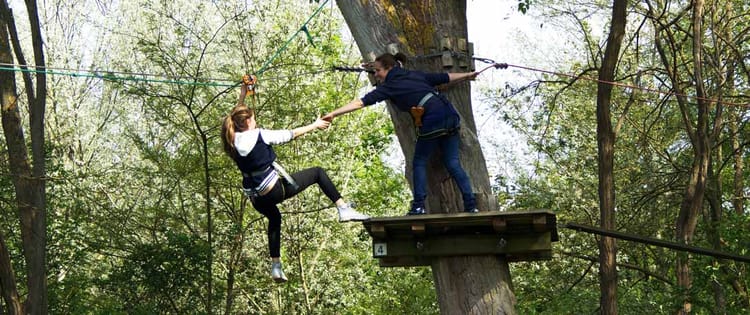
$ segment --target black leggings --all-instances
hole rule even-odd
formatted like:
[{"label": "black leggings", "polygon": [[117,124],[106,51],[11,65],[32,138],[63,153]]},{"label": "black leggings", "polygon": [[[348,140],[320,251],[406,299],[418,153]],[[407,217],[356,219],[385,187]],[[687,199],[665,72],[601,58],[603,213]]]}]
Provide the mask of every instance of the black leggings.
[{"label": "black leggings", "polygon": [[269,219],[268,230],[268,241],[270,256],[275,258],[280,256],[281,213],[276,205],[296,195],[311,185],[317,183],[325,195],[333,202],[334,202],[342,197],[324,170],[319,167],[313,167],[295,173],[290,175],[296,182],[298,186],[296,189],[281,176],[270,192],[265,195],[254,198],[253,203],[255,209]]}]

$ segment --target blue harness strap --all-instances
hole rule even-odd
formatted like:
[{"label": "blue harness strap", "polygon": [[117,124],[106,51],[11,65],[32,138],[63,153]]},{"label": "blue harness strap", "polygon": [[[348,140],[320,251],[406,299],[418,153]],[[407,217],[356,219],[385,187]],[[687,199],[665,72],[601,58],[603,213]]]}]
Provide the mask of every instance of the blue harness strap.
[{"label": "blue harness strap", "polygon": [[420,101],[417,106],[419,107],[423,107],[425,103],[435,95],[435,93],[434,92],[430,92],[426,94],[425,94]]},{"label": "blue harness strap", "polygon": [[430,131],[424,134],[420,133],[421,121],[421,116],[426,109],[424,109],[424,105],[434,96],[438,96],[435,92],[431,91],[424,95],[416,107],[421,109],[419,114],[419,118],[415,117],[416,133],[418,139],[431,139],[453,134],[459,130],[460,126],[458,126],[447,128],[441,128]]}]

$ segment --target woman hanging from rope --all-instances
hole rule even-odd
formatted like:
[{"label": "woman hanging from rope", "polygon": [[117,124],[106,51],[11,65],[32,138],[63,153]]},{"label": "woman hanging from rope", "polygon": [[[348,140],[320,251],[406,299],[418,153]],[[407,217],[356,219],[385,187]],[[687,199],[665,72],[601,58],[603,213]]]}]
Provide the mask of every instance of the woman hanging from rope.
[{"label": "woman hanging from rope", "polygon": [[356,99],[324,116],[324,120],[330,121],[335,117],[389,99],[397,109],[412,113],[417,131],[417,140],[413,160],[413,200],[408,215],[425,214],[426,182],[426,167],[430,156],[436,147],[440,146],[443,154],[442,160],[446,168],[459,187],[463,198],[464,212],[473,213],[478,212],[470,181],[459,162],[459,116],[455,108],[444,96],[437,93],[435,87],[442,84],[475,78],[478,72],[458,73],[428,73],[406,70],[400,66],[406,61],[406,56],[400,53],[394,55],[386,53],[376,58],[372,65],[377,85],[375,89],[365,95],[360,99]]},{"label": "woman hanging from rope", "polygon": [[222,140],[225,152],[235,161],[243,176],[243,189],[256,210],[268,218],[268,244],[272,262],[271,275],[274,281],[283,283],[287,280],[282,269],[280,254],[281,214],[277,205],[287,199],[291,198],[316,182],[323,192],[337,207],[340,222],[367,220],[369,217],[354,210],[351,203],[345,202],[325,171],[319,167],[310,168],[288,175],[275,161],[276,155],[271,145],[285,143],[313,130],[327,128],[330,123],[319,118],[312,123],[290,130],[270,130],[258,128],[253,110],[243,103],[248,90],[248,84],[242,83],[238,104],[224,120],[222,127]]}]

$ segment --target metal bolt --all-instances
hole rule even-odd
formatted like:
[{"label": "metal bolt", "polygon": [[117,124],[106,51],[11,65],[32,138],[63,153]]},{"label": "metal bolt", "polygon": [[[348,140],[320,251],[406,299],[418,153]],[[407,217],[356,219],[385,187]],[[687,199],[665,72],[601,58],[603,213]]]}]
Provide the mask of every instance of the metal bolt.
[{"label": "metal bolt", "polygon": [[497,244],[498,248],[503,248],[507,245],[507,241],[503,238],[501,238],[498,242]]}]

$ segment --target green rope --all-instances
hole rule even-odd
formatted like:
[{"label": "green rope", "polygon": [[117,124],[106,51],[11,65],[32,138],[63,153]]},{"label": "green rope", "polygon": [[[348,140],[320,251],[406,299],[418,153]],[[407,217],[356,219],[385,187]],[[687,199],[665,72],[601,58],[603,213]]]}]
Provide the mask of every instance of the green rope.
[{"label": "green rope", "polygon": [[[237,86],[241,83],[230,80],[223,80],[230,83],[204,82],[162,79],[153,79],[138,77],[135,75],[119,76],[107,71],[103,74],[98,71],[68,71],[46,70],[0,66],[0,71],[9,71],[35,73],[41,73],[55,75],[64,75],[74,77],[82,77],[95,78],[113,81],[134,81],[154,83],[160,83],[184,85],[204,86],[231,87]],[[316,16],[321,12],[328,0],[325,0],[318,8],[292,36],[287,40],[283,46],[278,49],[270,59],[265,62],[265,63],[256,74],[258,76],[262,75],[267,69],[271,62],[283,52],[292,40],[301,32],[305,33],[309,42],[314,45],[312,38],[307,28],[307,24]],[[138,74],[137,75],[145,76],[149,74]]]},{"label": "green rope", "polygon": [[135,81],[157,83],[163,83],[185,85],[210,86],[231,87],[238,85],[235,83],[230,84],[228,83],[206,82],[187,81],[160,79],[139,78],[133,75],[127,76],[119,76],[112,74],[101,74],[95,71],[87,72],[74,72],[50,70],[41,70],[25,68],[7,67],[0,67],[0,71],[10,71],[34,73],[42,73],[54,75],[65,75],[73,77],[82,77],[95,78],[113,81]]},{"label": "green rope", "polygon": [[325,0],[318,8],[296,32],[278,49],[270,59],[265,62],[265,63],[256,73],[257,76],[261,76],[267,69],[271,62],[283,52],[289,44],[300,32],[304,32],[308,34],[308,38],[311,39],[307,30],[307,24],[321,11],[328,1],[329,0]]}]

